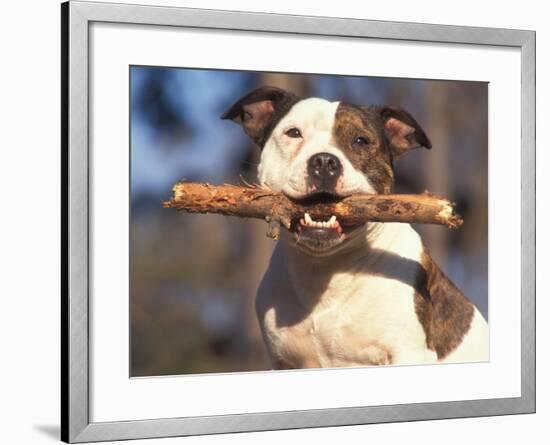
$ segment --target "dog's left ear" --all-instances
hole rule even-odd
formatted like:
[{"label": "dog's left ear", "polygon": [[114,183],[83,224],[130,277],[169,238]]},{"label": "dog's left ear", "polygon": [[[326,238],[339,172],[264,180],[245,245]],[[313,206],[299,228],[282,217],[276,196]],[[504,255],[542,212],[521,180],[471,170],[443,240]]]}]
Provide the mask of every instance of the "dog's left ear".
[{"label": "dog's left ear", "polygon": [[401,108],[390,106],[384,106],[380,107],[376,107],[379,115],[382,121],[384,132],[394,155],[397,158],[412,149],[423,147],[430,149],[432,146],[430,141],[424,131],[411,114]]},{"label": "dog's left ear", "polygon": [[242,126],[247,135],[259,146],[262,148],[269,136],[272,130],[278,121],[300,98],[285,90],[275,87],[265,86],[256,89],[241,98],[229,108],[226,112],[221,115],[221,119],[230,119]]}]

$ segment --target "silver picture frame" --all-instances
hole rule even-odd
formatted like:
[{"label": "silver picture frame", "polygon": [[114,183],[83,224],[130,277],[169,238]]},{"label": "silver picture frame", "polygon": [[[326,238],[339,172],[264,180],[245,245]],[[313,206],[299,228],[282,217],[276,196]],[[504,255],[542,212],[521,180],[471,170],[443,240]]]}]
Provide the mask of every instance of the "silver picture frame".
[{"label": "silver picture frame", "polygon": [[[61,432],[62,440],[70,443],[301,428],[514,414],[535,413],[535,32],[531,31],[409,23],[285,15],[70,1],[61,5],[62,29],[62,251],[62,336]],[[112,422],[90,422],[89,291],[90,287],[89,152],[88,144],[89,108],[88,96],[89,27],[92,22],[102,22],[199,28],[325,36],[388,39],[392,40],[468,44],[519,48],[521,52],[521,273],[521,397],[429,403],[358,407],[196,417],[188,417]]]}]

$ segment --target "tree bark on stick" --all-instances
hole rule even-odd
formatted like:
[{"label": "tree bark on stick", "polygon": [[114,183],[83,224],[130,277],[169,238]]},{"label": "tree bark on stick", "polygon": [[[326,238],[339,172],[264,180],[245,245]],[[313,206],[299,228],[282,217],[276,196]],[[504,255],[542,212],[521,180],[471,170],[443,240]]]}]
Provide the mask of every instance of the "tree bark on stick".
[{"label": "tree bark on stick", "polygon": [[314,219],[326,221],[334,214],[342,225],[352,225],[370,222],[395,222],[433,224],[444,225],[453,229],[461,226],[463,221],[454,211],[454,205],[449,200],[426,193],[414,195],[384,195],[368,194],[354,195],[338,200],[328,201],[302,200],[298,201],[290,199],[282,194],[258,187],[242,187],[231,185],[216,186],[205,183],[179,182],[173,188],[173,197],[162,204],[166,208],[172,208],[193,213],[213,213],[239,217],[264,219],[269,222],[274,230],[271,235],[276,237],[276,227],[280,225],[288,229],[307,212]]}]

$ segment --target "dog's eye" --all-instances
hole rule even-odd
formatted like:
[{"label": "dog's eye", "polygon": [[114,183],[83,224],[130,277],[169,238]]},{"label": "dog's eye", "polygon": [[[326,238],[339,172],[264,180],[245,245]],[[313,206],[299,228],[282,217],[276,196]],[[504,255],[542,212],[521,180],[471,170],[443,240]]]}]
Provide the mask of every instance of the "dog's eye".
[{"label": "dog's eye", "polygon": [[293,127],[289,129],[284,133],[289,137],[292,138],[301,138],[302,136],[302,135],[299,129]]},{"label": "dog's eye", "polygon": [[369,140],[369,139],[363,136],[358,136],[353,140],[352,145],[356,147],[364,147],[368,145],[370,141]]}]

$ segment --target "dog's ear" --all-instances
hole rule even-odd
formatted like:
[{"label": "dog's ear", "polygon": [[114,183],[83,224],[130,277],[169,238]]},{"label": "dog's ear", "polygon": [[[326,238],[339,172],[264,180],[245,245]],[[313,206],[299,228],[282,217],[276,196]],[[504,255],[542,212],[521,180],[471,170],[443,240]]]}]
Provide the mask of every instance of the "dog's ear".
[{"label": "dog's ear", "polygon": [[271,132],[277,123],[300,98],[291,93],[276,87],[265,86],[254,90],[241,98],[229,108],[226,112],[221,115],[221,119],[230,119],[241,125],[246,133],[255,143],[262,148]]},{"label": "dog's ear", "polygon": [[432,146],[430,141],[424,131],[411,114],[401,108],[390,106],[375,107],[382,121],[383,129],[391,149],[395,158],[398,158],[405,153],[412,149],[423,147],[430,149]]}]

